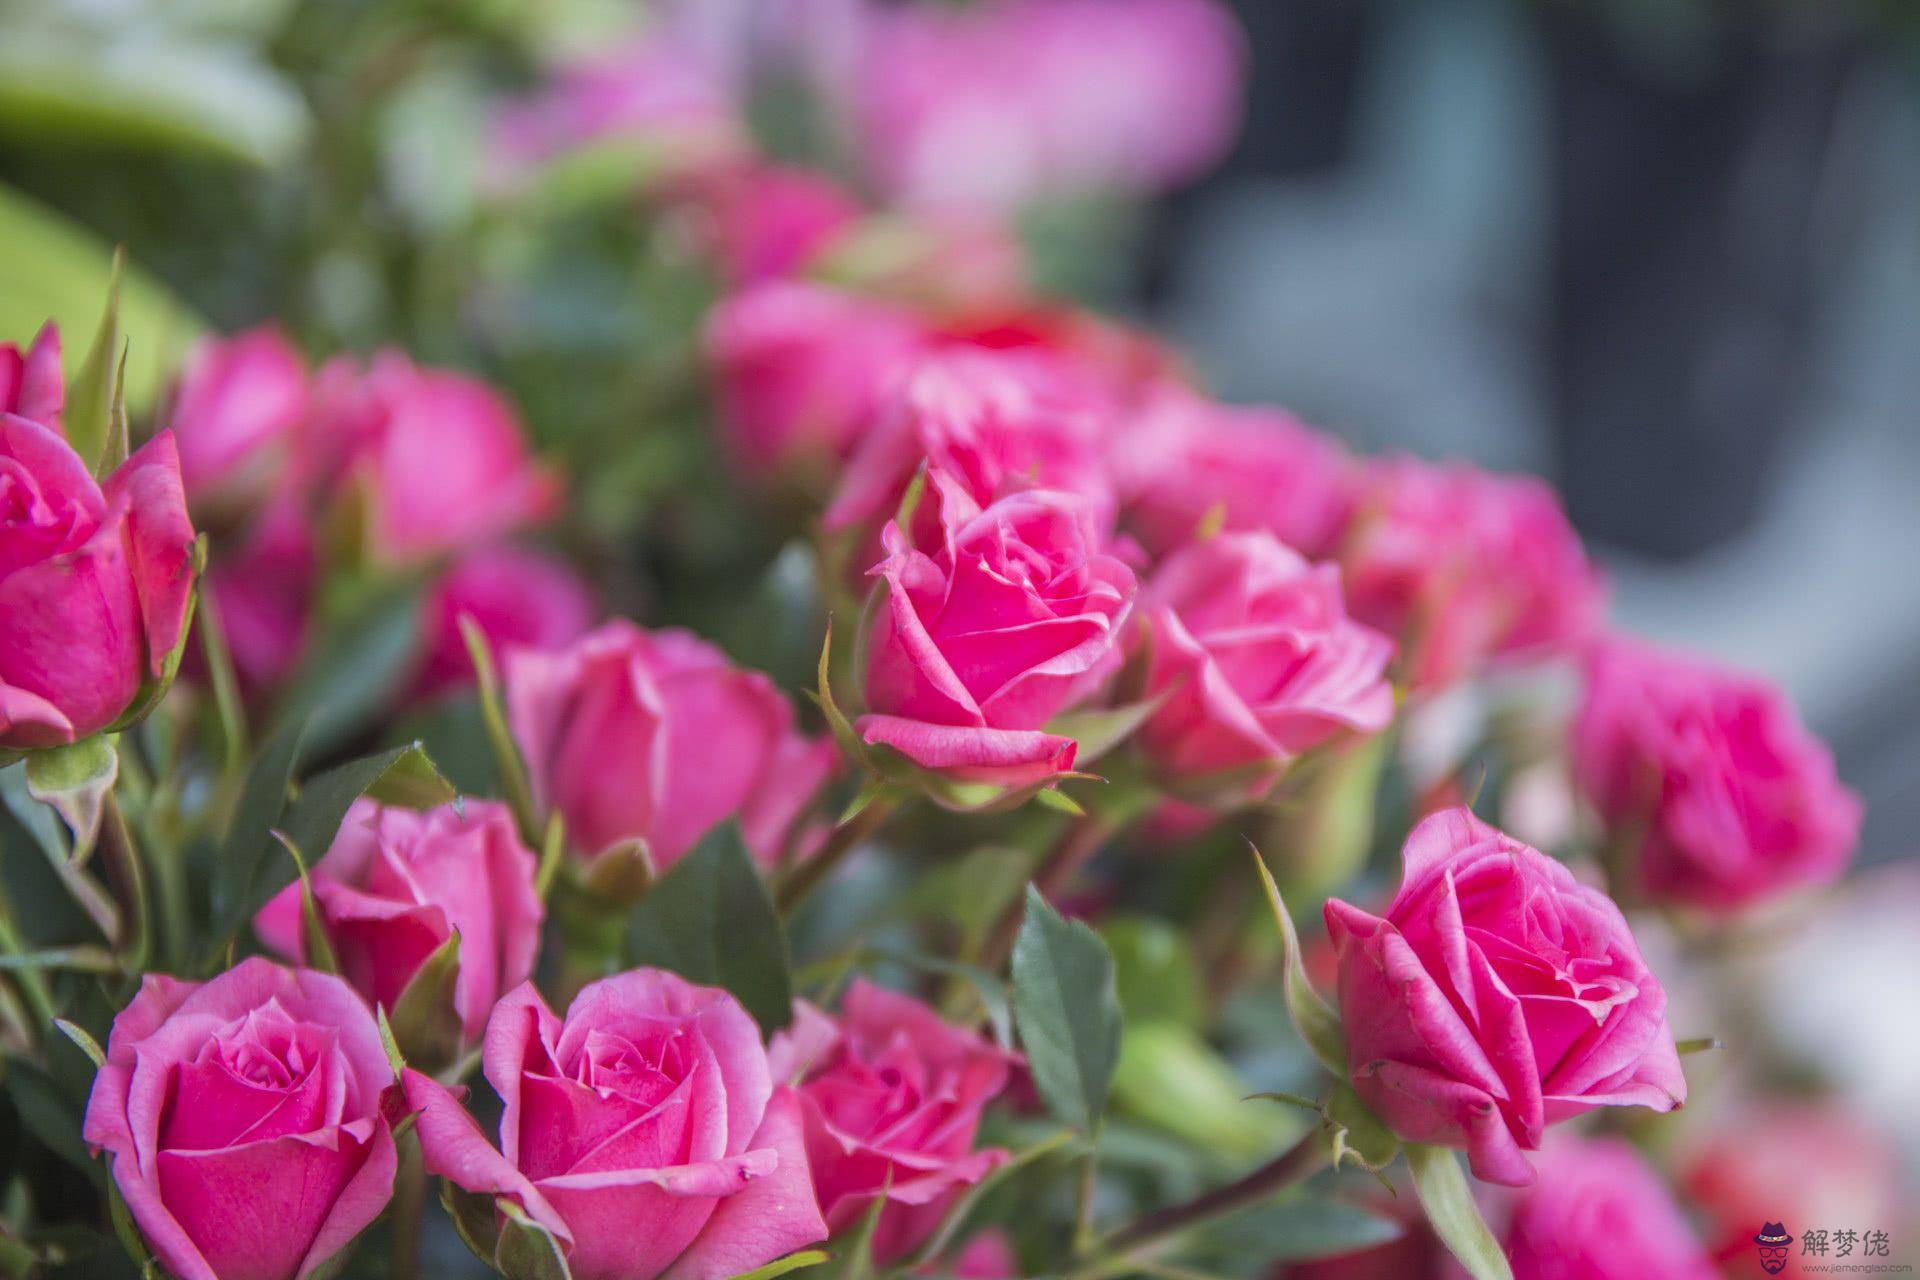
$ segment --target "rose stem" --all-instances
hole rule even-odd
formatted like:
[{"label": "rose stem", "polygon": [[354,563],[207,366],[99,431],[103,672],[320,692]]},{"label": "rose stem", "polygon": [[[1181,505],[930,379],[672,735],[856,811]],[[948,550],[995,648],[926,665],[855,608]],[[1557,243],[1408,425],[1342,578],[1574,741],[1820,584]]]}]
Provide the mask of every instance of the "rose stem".
[{"label": "rose stem", "polygon": [[408,1132],[399,1141],[399,1163],[394,1188],[391,1231],[391,1275],[394,1280],[415,1280],[419,1273],[420,1230],[426,1195],[426,1176],[417,1134]]},{"label": "rose stem", "polygon": [[[1064,831],[1032,877],[1033,886],[1050,902],[1059,892],[1113,834],[1114,828],[1107,819],[1089,812],[1075,818]],[[1003,913],[979,958],[979,967],[996,973],[1011,954],[1024,918],[1025,896],[1017,894]]]},{"label": "rose stem", "polygon": [[881,796],[875,799],[856,815],[835,827],[817,852],[794,868],[780,884],[777,891],[777,905],[782,915],[791,917],[803,901],[826,880],[851,851],[875,832],[897,808],[899,801]]},{"label": "rose stem", "polygon": [[1330,1152],[1318,1126],[1286,1152],[1234,1182],[1182,1204],[1172,1206],[1147,1215],[1100,1242],[1100,1248],[1107,1254],[1124,1254],[1138,1250],[1261,1201],[1311,1176],[1329,1162]]}]

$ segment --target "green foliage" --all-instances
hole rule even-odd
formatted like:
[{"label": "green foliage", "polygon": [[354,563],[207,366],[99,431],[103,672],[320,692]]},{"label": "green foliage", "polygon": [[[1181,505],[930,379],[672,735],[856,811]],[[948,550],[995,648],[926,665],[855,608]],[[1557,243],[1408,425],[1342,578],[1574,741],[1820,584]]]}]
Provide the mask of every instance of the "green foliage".
[{"label": "green foliage", "polygon": [[1013,953],[1013,1002],[1017,1026],[1036,1088],[1056,1118],[1086,1134],[1099,1128],[1119,1054],[1121,1019],[1113,958],[1101,938],[1083,922],[1066,920],[1030,885],[1025,916]]},{"label": "green foliage", "polygon": [[1448,1148],[1409,1144],[1406,1152],[1417,1196],[1435,1232],[1460,1264],[1477,1280],[1513,1280],[1513,1273],[1503,1250],[1481,1216],[1456,1153]]}]

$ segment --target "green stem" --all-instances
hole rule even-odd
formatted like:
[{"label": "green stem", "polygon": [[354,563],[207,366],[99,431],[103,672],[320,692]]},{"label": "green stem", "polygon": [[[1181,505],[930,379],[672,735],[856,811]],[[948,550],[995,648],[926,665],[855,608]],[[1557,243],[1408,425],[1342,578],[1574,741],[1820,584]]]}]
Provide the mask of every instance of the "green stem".
[{"label": "green stem", "polygon": [[389,1273],[393,1280],[416,1280],[419,1275],[419,1251],[422,1219],[426,1202],[427,1180],[417,1134],[409,1132],[401,1138],[399,1145],[399,1164],[395,1180],[391,1216],[391,1252]]},{"label": "green stem", "polygon": [[[1115,828],[1110,820],[1090,811],[1074,818],[1061,834],[1032,877],[1032,884],[1051,901],[1114,833]],[[990,972],[998,972],[1011,954],[1024,918],[1025,896],[1021,893],[1009,903],[981,952],[978,966]]]},{"label": "green stem", "polygon": [[794,868],[777,888],[777,905],[782,915],[790,918],[806,898],[819,887],[856,847],[877,831],[898,806],[899,800],[884,796],[875,799],[861,812],[833,829],[820,850]]},{"label": "green stem", "polygon": [[1097,1185],[1099,1129],[1096,1124],[1080,1162],[1080,1175],[1076,1191],[1076,1209],[1071,1251],[1076,1257],[1086,1253],[1094,1238],[1093,1217],[1095,1193]]},{"label": "green stem", "polygon": [[1319,1171],[1330,1161],[1330,1152],[1318,1126],[1287,1151],[1234,1182],[1186,1202],[1151,1213],[1099,1243],[1101,1254],[1125,1256],[1147,1249],[1194,1228],[1263,1201]]},{"label": "green stem", "polygon": [[[56,1013],[51,994],[44,977],[37,967],[23,964],[15,970],[13,981],[17,985],[35,1025],[32,1029],[36,1038],[51,1026]],[[2,886],[0,886],[0,951],[11,957],[28,957],[33,955],[18,932]]]}]

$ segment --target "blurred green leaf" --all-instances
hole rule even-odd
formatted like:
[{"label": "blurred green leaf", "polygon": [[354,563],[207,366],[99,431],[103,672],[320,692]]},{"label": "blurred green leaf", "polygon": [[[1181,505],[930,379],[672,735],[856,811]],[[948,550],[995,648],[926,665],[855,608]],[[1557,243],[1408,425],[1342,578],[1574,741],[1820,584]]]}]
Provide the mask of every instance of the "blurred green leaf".
[{"label": "blurred green leaf", "polygon": [[1111,916],[1099,929],[1115,959],[1120,1005],[1129,1023],[1166,1022],[1198,1029],[1207,1014],[1207,999],[1199,963],[1185,934],[1167,921],[1145,916]]},{"label": "blurred green leaf", "polygon": [[1398,1238],[1405,1229],[1393,1219],[1344,1202],[1318,1197],[1301,1196],[1253,1206],[1220,1220],[1205,1230],[1202,1245],[1210,1250],[1218,1250],[1230,1258],[1259,1259],[1267,1263],[1299,1262],[1337,1256],[1384,1244]]},{"label": "blurred green leaf", "polygon": [[1317,1121],[1311,1117],[1248,1100],[1248,1090],[1229,1065],[1190,1028],[1168,1023],[1144,1023],[1130,1017],[1113,1083],[1115,1109],[1213,1151],[1251,1159],[1286,1146]]},{"label": "blurred green leaf", "polygon": [[1338,1077],[1344,1078],[1346,1070],[1343,1032],[1337,1016],[1313,988],[1304,968],[1299,941],[1293,922],[1272,875],[1258,850],[1249,845],[1263,887],[1283,940],[1282,985],[1289,1013],[1298,1032],[1324,1066]]},{"label": "blurred green leaf", "polygon": [[1065,920],[1032,885],[1028,887],[1026,913],[1012,958],[1015,1015],[1034,1083],[1056,1118],[1089,1134],[1100,1122],[1119,1052],[1122,1016],[1116,990],[1113,959],[1104,942],[1084,922]]},{"label": "blurred green leaf", "polygon": [[99,832],[105,799],[119,773],[119,759],[115,743],[106,735],[96,735],[72,744],[33,752],[27,756],[25,767],[27,790],[36,799],[58,811],[74,835],[71,857],[77,862],[83,862],[91,850]]},{"label": "blurred green leaf", "polygon": [[456,928],[412,976],[395,1001],[389,1022],[396,1042],[408,1063],[430,1074],[444,1069],[457,1059],[462,1045],[462,1024],[454,1002],[460,959],[460,934]]},{"label": "blurred green leaf", "polygon": [[291,679],[274,713],[275,728],[304,721],[311,746],[318,751],[339,743],[366,726],[395,701],[417,655],[421,624],[420,585],[408,580],[368,591],[331,616]]},{"label": "blurred green leaf", "polygon": [[1482,1218],[1456,1154],[1449,1148],[1411,1144],[1405,1148],[1417,1196],[1434,1230],[1454,1257],[1477,1280],[1513,1280],[1513,1273],[1504,1252]]},{"label": "blurred green leaf", "polygon": [[495,1266],[510,1280],[571,1280],[571,1274],[559,1243],[547,1229],[532,1219],[512,1200],[502,1197],[496,1202],[504,1215],[494,1255]]},{"label": "blurred green leaf", "polygon": [[792,1254],[751,1271],[736,1276],[732,1280],[772,1280],[796,1271],[816,1266],[830,1261],[832,1255],[820,1250],[810,1250]]},{"label": "blurred green leaf", "polygon": [[120,393],[118,373],[121,367],[120,291],[125,259],[124,249],[116,246],[111,259],[104,307],[85,356],[71,377],[61,423],[76,452],[99,475],[112,427],[112,407]]}]

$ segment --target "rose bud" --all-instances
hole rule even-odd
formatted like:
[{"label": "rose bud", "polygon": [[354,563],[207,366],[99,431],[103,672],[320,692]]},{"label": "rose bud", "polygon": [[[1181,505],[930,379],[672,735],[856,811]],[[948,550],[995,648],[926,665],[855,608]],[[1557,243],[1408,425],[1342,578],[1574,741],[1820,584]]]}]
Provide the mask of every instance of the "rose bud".
[{"label": "rose bud", "polygon": [[962,483],[943,471],[930,471],[921,506],[937,509],[944,530],[922,550],[894,523],[883,532],[887,558],[870,572],[886,585],[868,640],[864,691],[867,710],[854,727],[867,744],[893,748],[919,767],[954,779],[1016,787],[1039,783],[1072,767],[1077,743],[1042,729],[1049,718],[1091,695],[1120,664],[1119,638],[1132,605],[1136,582],[1132,570],[1101,547],[1086,501],[1074,495],[1040,490],[1018,491],[979,511]]},{"label": "rose bud", "polygon": [[381,1096],[395,1081],[372,1015],[351,988],[337,976],[285,969],[256,956],[203,984],[149,974],[131,1004],[114,1019],[105,1062],[95,1076],[84,1125],[85,1141],[112,1156],[111,1173],[136,1225],[166,1272],[182,1280],[301,1280],[317,1273],[381,1213],[391,1196],[397,1160]]},{"label": "rose bud", "polygon": [[[477,1042],[497,998],[530,977],[538,952],[544,909],[535,891],[536,857],[522,842],[507,806],[496,801],[465,800],[463,814],[448,805],[424,813],[362,799],[353,803],[331,847],[311,868],[310,881],[321,925],[344,977],[371,1002],[393,1013],[409,984],[456,930],[459,936],[458,970],[451,995],[466,1045]],[[255,918],[255,931],[266,947],[298,963],[310,962],[300,886],[296,880],[271,899]]]},{"label": "rose bud", "polygon": [[202,339],[190,353],[167,415],[178,442],[184,481],[195,510],[222,505],[252,506],[271,490],[292,438],[302,426],[308,403],[308,374],[302,358],[277,328],[262,327],[229,337]]},{"label": "rose bud", "polygon": [[496,654],[513,647],[557,650],[588,631],[599,613],[591,589],[566,560],[533,551],[497,545],[464,557],[437,582],[423,604],[423,663],[413,691],[418,698],[472,683],[474,671],[459,620],[470,616]]},{"label": "rose bud", "polygon": [[1131,528],[1147,546],[1161,552],[1176,550],[1213,524],[1227,531],[1264,530],[1311,558],[1333,555],[1350,513],[1356,465],[1335,440],[1310,429],[1279,409],[1228,407],[1173,387],[1157,394],[1113,444],[1113,462]]},{"label": "rose bud", "polygon": [[1629,890],[1650,900],[1719,912],[1734,911],[1794,888],[1830,883],[1844,871],[1863,820],[1860,799],[1838,781],[1830,752],[1804,727],[1781,692],[1756,678],[1617,638],[1596,647],[1588,659],[1585,697],[1573,730],[1573,752],[1578,785],[1614,834]]},{"label": "rose bud", "polygon": [[887,393],[922,338],[912,314],[889,303],[816,284],[774,281],[745,289],[717,305],[706,330],[705,349],[714,373],[721,427],[730,454],[751,477],[769,477],[794,466],[826,467],[837,463],[869,429]]},{"label": "rose bud", "polygon": [[1603,893],[1579,884],[1564,865],[1502,834],[1463,808],[1433,814],[1415,827],[1405,843],[1403,883],[1382,918],[1335,898],[1325,905],[1325,919],[1338,961],[1338,992],[1350,1077],[1361,1100],[1402,1140],[1464,1149],[1476,1177],[1510,1185],[1527,1185],[1535,1176],[1523,1152],[1538,1150],[1546,1126],[1603,1105],[1636,1105],[1667,1112],[1685,1100],[1686,1085],[1666,1016],[1666,993],[1644,963],[1620,911]]},{"label": "rose bud", "polygon": [[[0,416],[0,751],[51,747],[74,742],[114,725],[142,692],[164,677],[183,634],[192,593],[194,532],[189,521],[173,437],[164,431],[134,453],[100,484],[56,428],[8,413]],[[48,408],[50,392],[38,385],[42,369],[20,383],[38,409]]]},{"label": "rose bud", "polygon": [[830,1231],[839,1232],[862,1222],[877,1198],[884,1198],[873,1239],[873,1259],[882,1266],[905,1255],[934,1232],[960,1194],[1007,1159],[1004,1149],[974,1150],[981,1112],[1006,1085],[1012,1057],[971,1032],[949,1024],[923,1003],[857,978],[846,992],[838,1018],[798,1001],[792,1028],[775,1036],[768,1052],[777,1078],[797,1081],[815,1190]]},{"label": "rose bud", "polygon": [[303,436],[302,474],[308,482],[350,507],[364,503],[366,550],[380,564],[407,566],[478,546],[552,515],[562,497],[559,478],[529,455],[520,419],[498,393],[478,380],[453,371],[419,367],[398,351],[380,352],[364,371],[341,359],[322,368],[315,389],[314,427]]},{"label": "rose bud", "polygon": [[1149,634],[1148,697],[1163,699],[1141,729],[1141,744],[1161,775],[1196,786],[1218,779],[1237,797],[1264,790],[1294,758],[1344,731],[1370,735],[1384,729],[1393,716],[1394,694],[1383,675],[1393,653],[1392,640],[1347,618],[1336,566],[1311,564],[1266,532],[1220,534],[1166,558],[1142,594]]},{"label": "rose bud", "polygon": [[[1490,1197],[1490,1221],[1510,1263],[1515,1280],[1559,1280],[1573,1274],[1588,1280],[1716,1280],[1718,1273],[1683,1211],[1663,1181],[1631,1144],[1617,1137],[1582,1138],[1561,1133],[1538,1156],[1538,1180],[1524,1190]],[[1465,1275],[1454,1265],[1452,1275]]]},{"label": "rose bud", "polygon": [[57,324],[49,320],[41,328],[24,354],[14,343],[0,343],[0,414],[11,414],[50,426],[56,426],[64,404],[65,390],[63,381],[61,340]]},{"label": "rose bud", "polygon": [[1568,650],[1590,637],[1604,608],[1604,588],[1551,488],[1534,477],[1490,474],[1462,464],[1436,465],[1400,457],[1370,465],[1341,554],[1348,605],[1356,618],[1401,640],[1400,679],[1418,688],[1436,688],[1477,674],[1496,658],[1537,659]]},{"label": "rose bud", "polygon": [[537,801],[562,813],[571,845],[590,857],[623,840],[643,840],[657,870],[675,863],[707,830],[730,817],[738,817],[749,849],[766,865],[778,862],[791,829],[839,764],[831,740],[805,738],[796,731],[792,706],[765,675],[735,667],[714,647],[684,630],[647,631],[617,618],[559,651],[509,650],[505,658],[506,700],[512,731],[527,762]]},{"label": "rose bud", "polygon": [[303,654],[319,573],[319,553],[314,533],[297,499],[288,493],[272,497],[231,551],[213,556],[205,578],[206,592],[218,611],[221,627],[242,686],[251,696],[272,690],[296,668]]},{"label": "rose bud", "polygon": [[[404,1073],[408,1103],[420,1114],[418,1129],[426,1168],[467,1191],[510,1204],[554,1237],[575,1280],[726,1280],[827,1236],[813,1195],[797,1102],[791,1090],[775,1088],[757,1027],[735,999],[721,989],[695,986],[665,971],[640,969],[595,982],[579,992],[562,1021],[529,984],[516,989],[495,1006],[484,1040],[483,1071],[504,1104],[497,1150],[450,1092],[416,1070]],[[502,1208],[482,1228],[498,1230],[507,1219]]]}]

